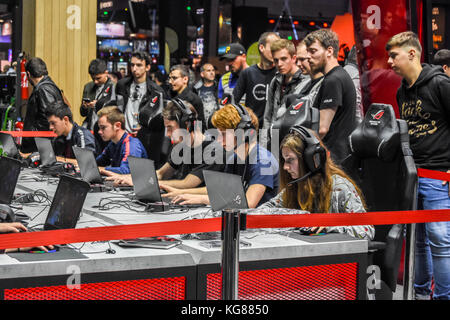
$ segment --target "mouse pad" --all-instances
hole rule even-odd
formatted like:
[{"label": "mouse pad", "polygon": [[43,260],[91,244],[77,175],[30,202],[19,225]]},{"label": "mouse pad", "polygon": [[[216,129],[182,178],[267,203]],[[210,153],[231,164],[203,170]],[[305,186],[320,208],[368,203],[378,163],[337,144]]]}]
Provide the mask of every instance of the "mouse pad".
[{"label": "mouse pad", "polygon": [[311,243],[337,242],[338,241],[352,241],[357,240],[357,239],[345,234],[335,233],[330,233],[322,235],[303,235],[297,232],[291,232],[288,236],[292,238]]},{"label": "mouse pad", "polygon": [[9,256],[21,262],[29,262],[44,261],[61,260],[80,259],[87,258],[86,256],[73,249],[64,247],[60,247],[59,251],[51,253],[30,253],[24,252],[8,253]]}]

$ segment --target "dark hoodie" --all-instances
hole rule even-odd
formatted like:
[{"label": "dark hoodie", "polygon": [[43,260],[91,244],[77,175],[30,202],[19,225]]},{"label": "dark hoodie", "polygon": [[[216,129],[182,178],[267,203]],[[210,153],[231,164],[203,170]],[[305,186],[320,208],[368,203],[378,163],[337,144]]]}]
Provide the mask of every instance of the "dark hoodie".
[{"label": "dark hoodie", "polygon": [[423,64],[423,69],[415,83],[409,89],[407,82],[403,79],[402,84],[397,93],[397,100],[400,110],[400,114],[401,118],[407,121],[409,129],[410,144],[417,167],[443,171],[450,169],[450,79],[444,72],[441,66],[436,66]]}]

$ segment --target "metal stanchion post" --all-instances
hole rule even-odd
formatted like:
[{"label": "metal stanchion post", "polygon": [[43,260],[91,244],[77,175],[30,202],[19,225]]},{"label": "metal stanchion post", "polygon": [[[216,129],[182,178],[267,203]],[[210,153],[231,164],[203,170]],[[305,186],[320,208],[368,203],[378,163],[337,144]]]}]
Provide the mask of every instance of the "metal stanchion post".
[{"label": "metal stanchion post", "polygon": [[406,227],[405,253],[404,267],[403,288],[403,300],[414,300],[414,286],[413,288],[414,280],[414,270],[415,252],[416,224],[407,224]]},{"label": "metal stanchion post", "polygon": [[239,230],[244,229],[242,226],[245,219],[241,220],[241,214],[239,210],[228,209],[222,211],[222,300],[238,300],[238,285],[239,263]]}]

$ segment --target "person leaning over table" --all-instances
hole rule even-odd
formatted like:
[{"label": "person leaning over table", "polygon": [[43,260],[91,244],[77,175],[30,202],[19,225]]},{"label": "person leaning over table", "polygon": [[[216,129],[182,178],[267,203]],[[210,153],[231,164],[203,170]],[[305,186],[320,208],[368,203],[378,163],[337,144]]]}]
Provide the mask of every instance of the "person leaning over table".
[{"label": "person leaning over table", "polygon": [[[351,213],[366,212],[365,205],[361,191],[347,174],[335,164],[329,155],[329,151],[318,137],[311,131],[303,127],[293,127],[282,141],[280,147],[282,157],[280,165],[283,169],[280,173],[280,193],[269,201],[263,204],[257,208],[282,208],[303,210],[312,213]],[[345,233],[353,237],[373,240],[375,232],[374,227],[370,225],[357,226],[313,227],[310,231],[315,233],[328,232]],[[308,154],[312,149],[310,144],[320,144],[318,155],[312,162]],[[303,177],[302,181],[296,181]],[[308,139],[306,143],[304,136]],[[316,167],[310,168],[313,164]]]}]

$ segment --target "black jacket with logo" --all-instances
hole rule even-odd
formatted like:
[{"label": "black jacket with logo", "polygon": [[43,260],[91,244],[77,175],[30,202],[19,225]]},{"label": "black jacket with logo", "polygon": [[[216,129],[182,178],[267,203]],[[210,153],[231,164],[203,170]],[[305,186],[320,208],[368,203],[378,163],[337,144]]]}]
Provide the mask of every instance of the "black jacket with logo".
[{"label": "black jacket with logo", "polygon": [[415,83],[410,88],[404,79],[397,93],[397,101],[399,106],[401,118],[407,121],[409,129],[410,145],[416,165],[421,168],[426,168],[443,171],[450,169],[450,79],[443,71],[442,67],[425,64],[423,64],[423,69]]},{"label": "black jacket with logo", "polygon": [[[138,132],[137,137],[143,144],[150,159],[155,161],[156,168],[159,168],[165,161],[165,156],[161,150],[164,139],[164,126],[163,119],[160,112],[164,106],[164,101],[167,97],[163,89],[150,79],[147,77],[146,81],[147,91],[140,102],[139,109],[139,114],[140,122],[142,127]],[[119,108],[125,113],[130,95],[130,89],[133,82],[133,77],[126,77],[126,78],[119,80],[116,86],[116,96]],[[149,119],[145,116],[151,115],[153,116],[150,121],[145,121],[145,125],[142,125],[141,119]]]},{"label": "black jacket with logo", "polygon": [[97,100],[97,102],[94,109],[85,107],[82,104],[80,107],[80,116],[86,117],[84,126],[92,131],[94,128],[94,123],[92,123],[93,117],[93,112],[97,113],[101,109],[107,104],[112,104],[115,100],[115,86],[111,79],[108,79],[104,86],[102,91],[97,98],[96,95],[97,87],[93,81],[89,82],[84,86],[82,98],[88,98],[91,100]]}]

